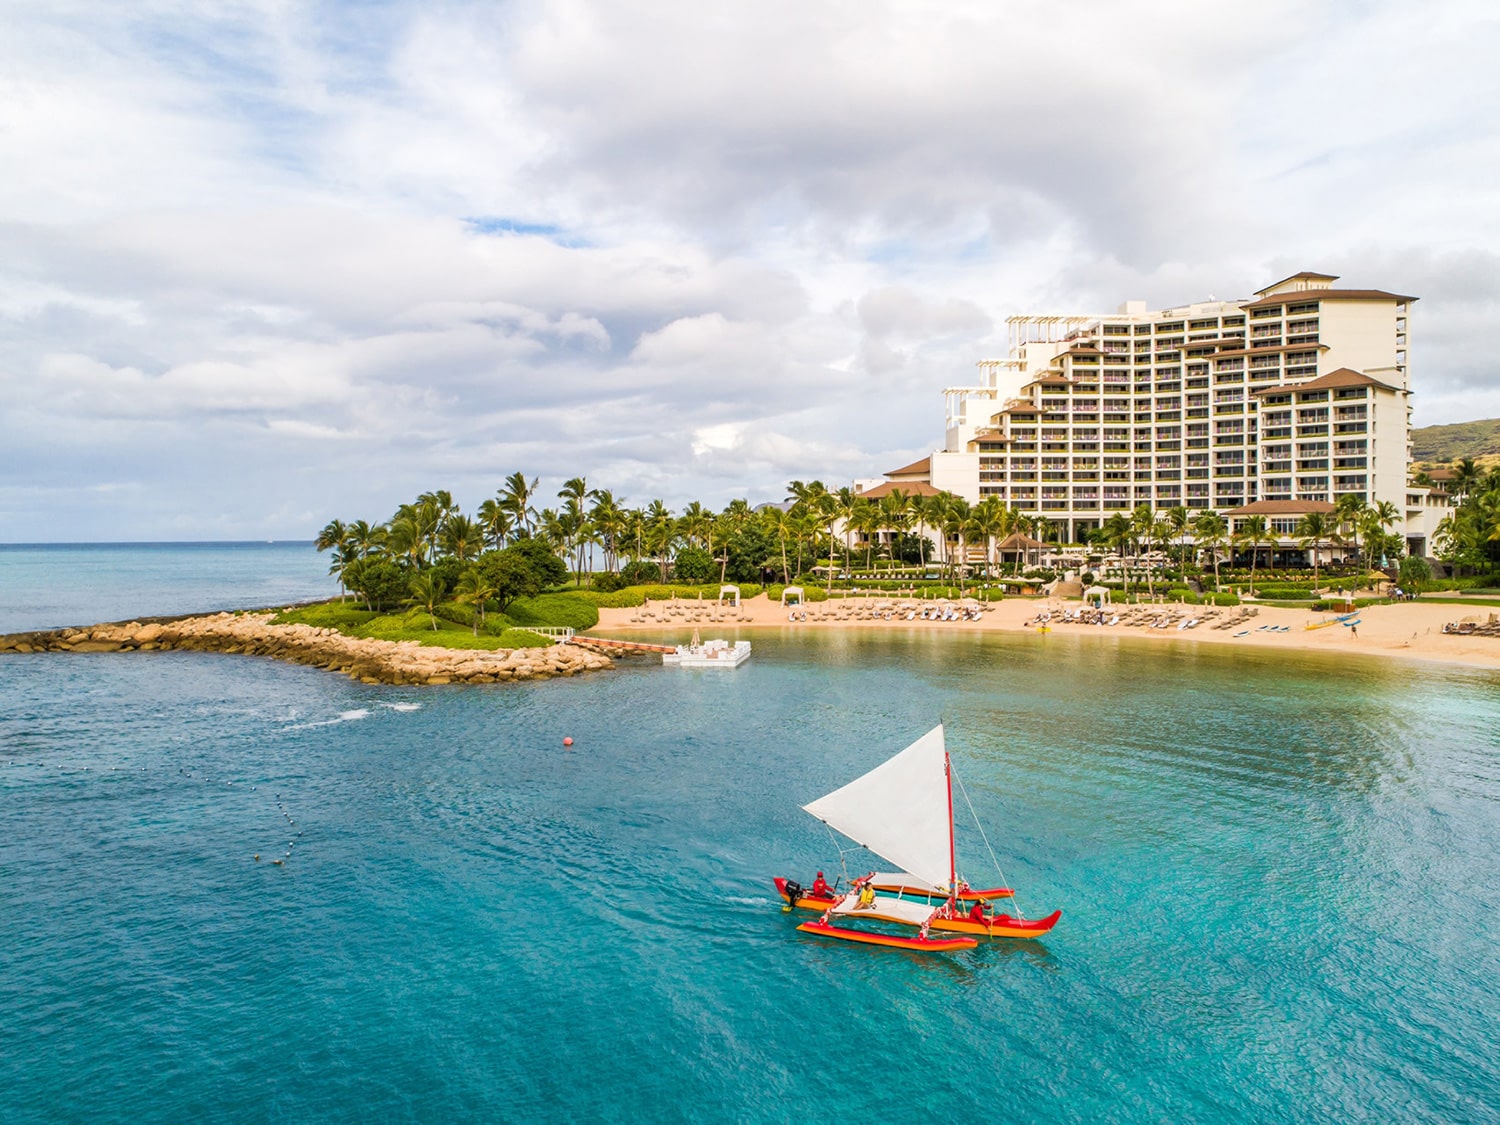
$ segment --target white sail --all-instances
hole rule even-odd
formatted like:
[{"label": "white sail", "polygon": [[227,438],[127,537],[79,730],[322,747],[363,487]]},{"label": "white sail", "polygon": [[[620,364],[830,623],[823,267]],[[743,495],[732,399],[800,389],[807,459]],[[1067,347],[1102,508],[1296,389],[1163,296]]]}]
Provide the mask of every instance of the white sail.
[{"label": "white sail", "polygon": [[947,886],[950,879],[952,832],[943,726],[938,726],[889,760],[837,790],[804,806],[804,810],[903,870],[934,886]]}]

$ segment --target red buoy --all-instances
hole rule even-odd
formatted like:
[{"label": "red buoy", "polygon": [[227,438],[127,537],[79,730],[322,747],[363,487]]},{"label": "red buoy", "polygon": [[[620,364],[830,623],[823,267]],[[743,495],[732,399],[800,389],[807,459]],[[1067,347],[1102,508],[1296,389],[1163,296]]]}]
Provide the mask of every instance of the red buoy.
[{"label": "red buoy", "polygon": [[573,739],[570,737],[565,737],[563,740],[563,745],[566,747],[571,747],[573,744]]}]

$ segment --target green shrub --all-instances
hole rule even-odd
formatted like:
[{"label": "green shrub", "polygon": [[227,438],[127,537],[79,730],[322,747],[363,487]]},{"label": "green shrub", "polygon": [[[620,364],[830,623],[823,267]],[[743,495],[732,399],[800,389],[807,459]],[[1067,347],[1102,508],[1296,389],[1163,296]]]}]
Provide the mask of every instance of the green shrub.
[{"label": "green shrub", "polygon": [[548,647],[554,643],[553,639],[541,635],[522,628],[507,628],[498,636],[498,647],[509,649],[532,648]]},{"label": "green shrub", "polygon": [[[568,596],[580,598],[597,607],[618,608],[628,608],[641,606],[646,598],[656,601],[668,601],[674,597],[686,600],[700,600],[711,602],[719,600],[720,584],[710,583],[705,585],[637,585],[610,592],[586,589],[577,591],[570,591]],[[762,587],[753,583],[738,583],[742,599],[748,599],[760,594]]]},{"label": "green shrub", "polygon": [[332,628],[345,632],[352,631],[377,616],[374,612],[367,610],[353,600],[343,603],[335,600],[310,606],[288,609],[273,617],[271,623],[277,625],[298,623],[325,628]]},{"label": "green shrub", "polygon": [[718,568],[712,555],[701,547],[683,547],[675,557],[673,564],[673,578],[681,582],[690,583],[705,583],[718,574]]},{"label": "green shrub", "polygon": [[581,592],[539,594],[534,597],[518,597],[507,606],[506,615],[515,625],[523,626],[527,625],[569,627],[582,631],[596,626],[599,619],[597,607]]},{"label": "green shrub", "polygon": [[[828,600],[828,593],[824,588],[807,585],[802,587],[805,601],[809,603],[820,602]],[[767,586],[765,590],[768,600],[774,603],[779,603],[786,586],[782,584],[772,584]]]},{"label": "green shrub", "polygon": [[637,559],[625,564],[620,573],[622,581],[629,586],[650,584],[660,581],[661,573],[659,566],[655,563]]},{"label": "green shrub", "polygon": [[613,593],[624,589],[627,585],[622,575],[614,572],[597,572],[591,575],[589,590],[598,593]]}]

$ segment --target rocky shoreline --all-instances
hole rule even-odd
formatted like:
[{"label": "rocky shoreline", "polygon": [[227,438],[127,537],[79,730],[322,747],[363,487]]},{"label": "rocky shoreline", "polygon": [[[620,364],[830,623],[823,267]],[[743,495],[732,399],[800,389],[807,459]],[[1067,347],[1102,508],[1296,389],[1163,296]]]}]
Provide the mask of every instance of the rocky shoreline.
[{"label": "rocky shoreline", "polygon": [[565,676],[613,668],[613,660],[583,641],[541,648],[506,650],[464,650],[425,646],[413,641],[391,641],[354,638],[330,629],[301,624],[272,625],[273,611],[234,614],[222,613],[146,623],[137,621],[47,631],[0,635],[0,653],[74,652],[79,653],[180,650],[255,655],[336,671],[365,683],[438,685],[457,683],[493,683]]}]

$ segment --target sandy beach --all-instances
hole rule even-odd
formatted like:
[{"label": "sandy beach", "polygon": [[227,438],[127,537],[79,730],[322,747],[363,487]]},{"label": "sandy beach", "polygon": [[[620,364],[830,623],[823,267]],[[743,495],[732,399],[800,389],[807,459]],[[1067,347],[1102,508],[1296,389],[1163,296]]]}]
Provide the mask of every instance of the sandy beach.
[{"label": "sandy beach", "polygon": [[[938,621],[906,618],[906,606],[936,605],[894,597],[839,599],[790,611],[762,596],[745,601],[738,610],[695,601],[655,602],[644,608],[600,609],[600,623],[592,633],[628,639],[631,633],[690,627],[771,627],[797,629],[831,629],[835,628],[1015,632],[1036,632],[1035,618],[1048,611],[1050,632],[1153,638],[1176,644],[1234,645],[1256,650],[1325,651],[1441,662],[1500,670],[1500,637],[1443,634],[1443,624],[1466,619],[1486,622],[1500,610],[1490,606],[1415,602],[1367,607],[1360,612],[1355,629],[1337,623],[1310,629],[1308,625],[1331,620],[1335,615],[1267,606],[1216,607],[1169,604],[1111,608],[1105,616],[1121,615],[1121,622],[1110,627],[1061,621],[1062,614],[1082,608],[1080,602],[1051,599],[1011,598],[989,605],[978,620]],[[1176,627],[1195,616],[1202,623],[1188,630]],[[889,607],[890,617],[879,615],[881,605]],[[1150,627],[1159,620],[1165,628]]]}]

